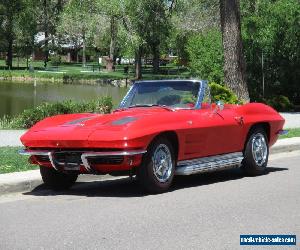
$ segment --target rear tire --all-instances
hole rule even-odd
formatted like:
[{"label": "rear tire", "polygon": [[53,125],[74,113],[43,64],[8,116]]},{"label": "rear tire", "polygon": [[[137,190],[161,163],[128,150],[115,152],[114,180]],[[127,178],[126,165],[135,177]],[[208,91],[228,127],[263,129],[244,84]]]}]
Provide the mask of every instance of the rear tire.
[{"label": "rear tire", "polygon": [[137,172],[137,177],[140,184],[147,192],[154,193],[160,193],[164,192],[168,190],[172,183],[175,171],[175,157],[174,150],[171,143],[167,138],[163,137],[158,137],[152,142],[148,148],[147,153],[143,157],[142,163]]},{"label": "rear tire", "polygon": [[68,189],[76,182],[78,175],[77,173],[62,173],[55,170],[56,169],[40,166],[40,172],[44,183],[49,187],[54,190],[63,190]]},{"label": "rear tire", "polygon": [[244,152],[244,158],[242,162],[242,167],[246,174],[251,176],[260,175],[265,173],[268,161],[269,152],[268,139],[265,130],[261,127],[256,127],[250,131],[250,135],[246,144]]}]

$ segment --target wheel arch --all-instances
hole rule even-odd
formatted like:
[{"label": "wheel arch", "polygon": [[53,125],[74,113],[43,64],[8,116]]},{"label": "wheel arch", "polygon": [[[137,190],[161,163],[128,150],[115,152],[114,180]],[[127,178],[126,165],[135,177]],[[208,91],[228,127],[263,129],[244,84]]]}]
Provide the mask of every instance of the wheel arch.
[{"label": "wheel arch", "polygon": [[270,129],[271,131],[270,124],[267,122],[258,122],[260,123],[256,123],[250,126],[250,127],[247,134],[246,141],[244,143],[244,150],[245,148],[250,136],[251,136],[253,130],[257,128],[261,128],[265,131],[267,136],[268,142],[270,141]]},{"label": "wheel arch", "polygon": [[171,143],[173,147],[176,163],[178,159],[179,149],[179,139],[177,133],[174,131],[163,131],[155,136],[151,141],[149,145],[156,139],[160,137],[164,137],[168,139]]}]

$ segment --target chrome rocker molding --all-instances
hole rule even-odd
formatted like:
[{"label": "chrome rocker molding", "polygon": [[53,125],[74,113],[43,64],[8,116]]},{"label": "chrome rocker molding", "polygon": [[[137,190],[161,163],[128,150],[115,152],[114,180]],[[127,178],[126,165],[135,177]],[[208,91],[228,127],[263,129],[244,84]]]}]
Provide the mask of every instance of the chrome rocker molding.
[{"label": "chrome rocker molding", "polygon": [[244,157],[242,152],[234,152],[236,153],[232,153],[226,154],[213,156],[200,158],[191,160],[179,161],[175,172],[176,175],[190,175],[198,173],[208,172],[212,171],[233,168],[239,168]]},{"label": "chrome rocker molding", "polygon": [[[88,161],[89,156],[90,157],[95,157],[100,156],[98,157],[105,156],[130,156],[143,154],[147,152],[146,150],[133,150],[129,151],[120,151],[100,152],[86,152],[82,153],[81,158],[83,165],[88,172],[93,172],[93,170]],[[34,155],[39,156],[48,156],[51,164],[53,168],[59,171],[59,169],[55,163],[53,157],[54,151],[31,150],[28,150],[24,149],[19,151],[19,154],[24,155],[30,156]]]}]

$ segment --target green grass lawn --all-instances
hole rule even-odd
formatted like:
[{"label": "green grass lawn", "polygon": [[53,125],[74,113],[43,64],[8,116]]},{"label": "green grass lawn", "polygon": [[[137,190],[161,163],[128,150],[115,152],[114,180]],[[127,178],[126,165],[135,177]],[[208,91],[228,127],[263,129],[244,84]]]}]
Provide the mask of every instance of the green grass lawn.
[{"label": "green grass lawn", "polygon": [[288,134],[284,135],[280,135],[279,138],[280,139],[289,138],[296,137],[300,137],[300,128],[295,128],[291,129],[286,129],[289,131]]},{"label": "green grass lawn", "polygon": [[28,163],[28,157],[26,156],[22,156],[18,154],[18,150],[22,148],[20,147],[0,147],[0,174],[14,172],[18,172],[23,171],[36,169],[39,168],[35,165],[32,165]]},{"label": "green grass lawn", "polygon": [[[134,79],[134,65],[129,65],[129,74],[124,73],[124,65],[116,65],[116,70],[112,72],[106,72],[102,67],[99,72],[99,65],[95,62],[88,62],[86,67],[82,67],[82,64],[78,63],[63,63],[57,66],[53,66],[48,62],[48,68],[44,69],[42,61],[37,61],[31,62],[34,68],[34,72],[29,72],[26,68],[26,60],[20,60],[19,65],[19,69],[16,60],[14,60],[13,65],[14,69],[9,71],[5,69],[5,64],[4,60],[0,60],[0,77],[7,79],[12,77],[29,78],[42,78],[52,80],[61,80],[68,81],[102,79],[110,79],[114,80],[127,78],[130,79]],[[152,74],[152,65],[147,65],[143,67],[142,71],[143,75],[143,79],[158,79],[181,78],[189,78],[191,75],[190,71],[183,67],[179,68],[174,65],[160,66],[161,74]]]}]

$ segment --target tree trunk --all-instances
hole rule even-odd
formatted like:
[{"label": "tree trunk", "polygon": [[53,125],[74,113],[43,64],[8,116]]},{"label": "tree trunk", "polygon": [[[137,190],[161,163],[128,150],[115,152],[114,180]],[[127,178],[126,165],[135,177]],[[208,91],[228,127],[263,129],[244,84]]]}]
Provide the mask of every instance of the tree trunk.
[{"label": "tree trunk", "polygon": [[107,68],[108,71],[112,71],[114,68],[114,64],[115,60],[114,60],[116,41],[117,29],[116,18],[115,16],[111,16],[110,25],[110,29],[111,37],[110,46],[109,63],[113,65],[109,65]]},{"label": "tree trunk", "polygon": [[221,25],[223,42],[224,54],[224,75],[225,85],[235,93],[238,97],[240,101],[245,102],[250,102],[248,90],[245,77],[245,63],[243,55],[243,48],[241,35],[240,14],[239,0],[220,0],[220,7]]},{"label": "tree trunk", "polygon": [[76,52],[76,62],[79,63],[79,49],[77,49]]},{"label": "tree trunk", "polygon": [[47,65],[47,64],[49,60],[49,48],[48,44],[49,44],[48,38],[49,40],[48,31],[45,31],[45,36],[44,51],[44,66],[46,69]]},{"label": "tree trunk", "polygon": [[7,59],[6,63],[9,70],[12,69],[13,57],[13,40],[12,36],[9,35],[8,40],[8,46],[7,55]]},{"label": "tree trunk", "polygon": [[155,74],[159,74],[160,57],[159,46],[155,45],[153,45],[152,51],[153,55],[153,59],[152,63],[153,67],[153,73]]},{"label": "tree trunk", "polygon": [[86,67],[86,41],[85,32],[83,32],[82,39],[83,39],[82,48],[82,66],[85,67]]},{"label": "tree trunk", "polygon": [[28,71],[29,67],[29,60],[27,52],[26,54],[26,68]]},{"label": "tree trunk", "polygon": [[47,1],[49,0],[44,0],[43,4],[44,10],[44,30],[45,34],[44,51],[44,66],[46,69],[49,58],[49,54],[48,41],[49,37],[48,30],[48,18]]},{"label": "tree trunk", "polygon": [[140,45],[139,47],[136,51],[135,56],[135,78],[138,80],[142,78],[142,63],[141,59],[142,49]]}]

